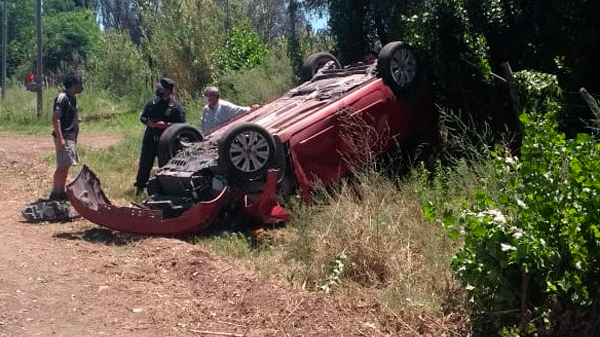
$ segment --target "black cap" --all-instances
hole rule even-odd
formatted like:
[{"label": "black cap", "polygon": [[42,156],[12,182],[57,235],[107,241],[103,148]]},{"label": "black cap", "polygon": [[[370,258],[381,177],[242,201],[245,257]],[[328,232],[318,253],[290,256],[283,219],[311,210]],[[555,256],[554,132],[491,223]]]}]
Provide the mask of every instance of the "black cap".
[{"label": "black cap", "polygon": [[166,77],[162,77],[157,84],[157,88],[160,89],[169,90],[173,90],[175,83],[172,79]]}]

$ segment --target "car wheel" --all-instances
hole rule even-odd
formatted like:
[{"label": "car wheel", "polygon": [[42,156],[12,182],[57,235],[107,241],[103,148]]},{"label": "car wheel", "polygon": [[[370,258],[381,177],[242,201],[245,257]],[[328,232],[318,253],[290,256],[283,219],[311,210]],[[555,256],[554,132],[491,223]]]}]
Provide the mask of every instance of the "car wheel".
[{"label": "car wheel", "polygon": [[312,54],[305,60],[302,67],[301,78],[301,82],[310,81],[320,68],[324,67],[328,62],[332,61],[336,70],[341,68],[340,62],[330,53],[322,52],[320,53]]},{"label": "car wheel", "polygon": [[167,128],[162,134],[159,140],[158,149],[158,161],[159,167],[163,166],[178,153],[195,142],[202,141],[203,138],[200,132],[193,126],[181,123],[176,123]]},{"label": "car wheel", "polygon": [[379,54],[377,67],[379,75],[393,90],[401,99],[408,99],[416,97],[418,78],[420,75],[420,71],[417,59],[413,49],[402,42],[398,41],[386,44],[381,50]]},{"label": "car wheel", "polygon": [[272,167],[276,156],[276,149],[275,142],[271,134],[259,125],[248,123],[243,123],[229,130],[226,134],[219,146],[219,159],[225,166],[228,172],[233,178],[245,181],[264,177],[268,169]]}]

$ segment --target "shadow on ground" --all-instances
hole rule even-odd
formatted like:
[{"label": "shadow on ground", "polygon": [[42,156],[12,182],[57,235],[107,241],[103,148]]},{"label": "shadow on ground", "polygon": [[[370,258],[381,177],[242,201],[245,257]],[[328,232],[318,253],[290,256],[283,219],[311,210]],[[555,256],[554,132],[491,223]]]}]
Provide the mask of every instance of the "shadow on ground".
[{"label": "shadow on ground", "polygon": [[93,228],[85,231],[58,233],[53,236],[56,238],[70,240],[81,240],[93,243],[101,243],[109,245],[123,246],[140,240],[145,236],[116,231],[108,229],[98,228]]}]

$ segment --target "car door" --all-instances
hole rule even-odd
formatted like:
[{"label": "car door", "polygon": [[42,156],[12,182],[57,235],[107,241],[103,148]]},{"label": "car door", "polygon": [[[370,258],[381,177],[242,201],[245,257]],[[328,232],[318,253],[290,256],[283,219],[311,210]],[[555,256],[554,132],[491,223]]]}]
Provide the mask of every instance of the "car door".
[{"label": "car door", "polygon": [[318,113],[319,117],[291,137],[289,144],[291,161],[294,168],[299,185],[304,191],[311,190],[313,184],[320,183],[326,185],[346,174],[353,168],[364,165],[380,147],[380,138],[388,133],[389,127],[387,118],[389,107],[389,97],[376,85],[368,85],[352,92],[332,104],[325,107]]}]

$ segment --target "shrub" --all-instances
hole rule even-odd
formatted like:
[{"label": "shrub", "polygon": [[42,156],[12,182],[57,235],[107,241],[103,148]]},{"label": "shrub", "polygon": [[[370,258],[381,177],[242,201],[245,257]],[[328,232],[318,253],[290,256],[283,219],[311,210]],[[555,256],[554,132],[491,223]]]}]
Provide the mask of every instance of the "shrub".
[{"label": "shrub", "polygon": [[127,32],[108,32],[103,34],[92,59],[90,72],[92,76],[89,80],[93,82],[98,89],[105,90],[119,96],[130,97],[135,104],[142,105],[149,95],[149,89],[154,87],[149,67],[138,47],[132,42]]},{"label": "shrub", "polygon": [[[436,218],[434,209],[445,209],[444,214],[436,216],[448,229],[451,237],[464,239],[464,247],[452,260],[453,269],[466,286],[475,316],[485,315],[485,323],[480,326],[494,327],[489,321],[495,322],[495,333],[502,326],[514,327],[521,335],[535,332],[541,335],[571,335],[587,323],[598,319],[597,310],[600,287],[600,231],[597,226],[600,221],[600,213],[597,204],[600,188],[598,166],[600,162],[600,144],[591,136],[582,134],[574,139],[567,139],[558,130],[557,115],[560,111],[559,106],[546,101],[548,112],[521,116],[527,132],[523,142],[521,158],[511,157],[501,150],[490,152],[497,190],[489,189],[485,181],[481,181],[481,187],[471,197],[439,205],[430,204],[424,208],[430,219]],[[540,106],[528,102],[528,106]],[[529,88],[540,88],[531,84]]]},{"label": "shrub", "polygon": [[259,39],[257,35],[247,27],[241,27],[232,29],[225,43],[216,53],[214,64],[216,69],[220,71],[247,69],[251,69],[264,63],[268,55],[268,49]]},{"label": "shrub", "polygon": [[255,103],[262,103],[276,98],[293,86],[294,82],[293,72],[289,59],[285,53],[284,47],[280,45],[274,45],[269,52],[269,56],[265,59],[264,63],[251,69],[245,67],[239,70],[230,70],[223,72],[215,83],[221,89],[221,95],[226,99],[244,105],[249,105]]}]

